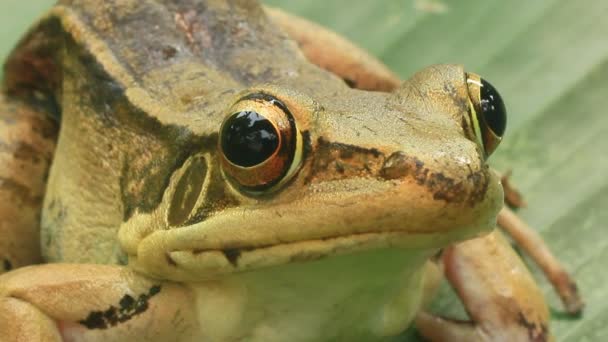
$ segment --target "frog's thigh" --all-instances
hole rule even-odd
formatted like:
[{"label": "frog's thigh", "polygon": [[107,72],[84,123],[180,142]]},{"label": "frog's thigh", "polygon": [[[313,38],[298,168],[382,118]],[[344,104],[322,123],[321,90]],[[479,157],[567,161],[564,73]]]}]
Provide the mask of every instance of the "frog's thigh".
[{"label": "frog's thigh", "polygon": [[542,294],[526,267],[498,229],[487,236],[467,241],[445,249],[443,259],[446,276],[463,302],[472,322],[455,321],[423,313],[416,320],[417,327],[421,334],[432,341],[545,341],[550,339],[548,328],[549,313]]},{"label": "frog's thigh", "polygon": [[0,341],[28,341],[32,340],[51,341],[189,341],[194,339],[197,329],[192,298],[190,292],[178,284],[147,279],[121,266],[74,264],[48,264],[22,268],[0,276]]},{"label": "frog's thigh", "polygon": [[29,107],[20,102],[10,100],[0,93],[0,237],[0,274],[17,267],[39,262],[40,258],[39,224],[41,205],[45,187],[46,176],[54,150],[57,131],[56,125],[47,115]]},{"label": "frog's thigh", "polygon": [[337,75],[353,88],[382,91],[391,91],[401,84],[399,78],[381,62],[351,42],[333,32],[307,20],[284,12],[278,9],[266,7],[266,11],[270,18],[294,40],[298,43],[300,48],[309,61]]}]

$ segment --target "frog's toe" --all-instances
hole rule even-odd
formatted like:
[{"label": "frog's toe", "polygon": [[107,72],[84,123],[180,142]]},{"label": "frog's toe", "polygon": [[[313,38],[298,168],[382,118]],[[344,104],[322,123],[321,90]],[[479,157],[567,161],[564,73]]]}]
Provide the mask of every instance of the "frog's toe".
[{"label": "frog's toe", "polygon": [[469,321],[463,321],[453,320],[430,314],[426,312],[420,312],[417,317],[415,323],[420,334],[430,341],[465,341],[470,342],[483,341],[483,338],[479,335],[479,331],[475,327],[473,323]]},{"label": "frog's toe", "polygon": [[510,180],[512,172],[509,170],[502,174],[500,178],[504,193],[504,198],[505,202],[509,207],[514,208],[523,208],[527,207],[527,203],[519,190],[513,184]]}]

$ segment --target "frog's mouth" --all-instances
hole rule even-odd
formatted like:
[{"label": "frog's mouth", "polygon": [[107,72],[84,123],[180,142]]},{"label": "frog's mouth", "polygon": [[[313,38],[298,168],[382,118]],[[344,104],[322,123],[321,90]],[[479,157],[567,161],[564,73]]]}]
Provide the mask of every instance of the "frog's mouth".
[{"label": "frog's mouth", "polygon": [[199,281],[231,273],[245,271],[297,262],[305,262],[318,260],[329,257],[385,248],[402,248],[426,250],[432,250],[438,248],[429,246],[445,245],[454,240],[454,236],[431,234],[414,236],[410,233],[401,231],[376,232],[362,233],[324,238],[251,247],[230,247],[219,249],[191,249],[168,251],[162,258],[157,254],[150,258],[152,251],[145,246],[158,246],[159,237],[149,241],[139,249],[138,256],[129,258],[131,265],[151,275],[178,281]]},{"label": "frog's mouth", "polygon": [[[430,195],[422,196],[413,187],[421,186],[414,182],[402,183],[397,185],[365,179],[376,184],[359,184],[361,189],[374,189],[374,191],[351,191],[337,192],[334,188],[330,197],[314,191],[296,202],[274,203],[265,207],[250,208],[244,207],[231,208],[200,223],[174,229],[159,229],[131,241],[130,246],[125,243],[126,239],[120,239],[130,255],[130,262],[135,268],[153,276],[179,281],[199,281],[225,274],[296,262],[310,261],[337,255],[382,248],[400,248],[430,250],[441,248],[451,243],[480,235],[494,227],[496,215],[502,204],[502,192],[498,179],[491,182],[486,195],[476,206],[468,206],[465,202],[451,205]],[[151,219],[149,223],[139,222],[139,227],[159,222]]]}]

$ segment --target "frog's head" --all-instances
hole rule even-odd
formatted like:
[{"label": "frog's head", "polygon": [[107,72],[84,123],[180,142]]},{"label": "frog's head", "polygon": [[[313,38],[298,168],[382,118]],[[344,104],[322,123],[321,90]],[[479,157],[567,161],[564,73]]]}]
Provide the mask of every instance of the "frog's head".
[{"label": "frog's head", "polygon": [[500,181],[486,164],[486,159],[496,147],[504,130],[505,112],[500,96],[489,83],[455,65],[439,65],[422,70],[392,93],[368,92],[337,86],[331,91],[288,81],[281,85],[252,87],[232,96],[223,109],[224,119],[211,150],[193,154],[172,174],[161,205],[151,213],[134,215],[120,230],[121,241],[137,267],[149,273],[176,280],[196,280],[220,274],[298,261],[313,260],[336,254],[388,247],[435,250],[453,242],[476,236],[494,227],[496,215],[503,203]]}]

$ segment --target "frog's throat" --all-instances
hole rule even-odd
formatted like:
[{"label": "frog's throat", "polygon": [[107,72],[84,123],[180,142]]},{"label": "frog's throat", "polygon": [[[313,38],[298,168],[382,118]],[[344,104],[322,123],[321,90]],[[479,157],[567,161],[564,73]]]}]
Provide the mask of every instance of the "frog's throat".
[{"label": "frog's throat", "polygon": [[[208,340],[234,340],[243,335],[243,331],[254,331],[245,339],[267,341],[269,331],[280,333],[280,340],[299,341],[326,340],[331,336],[332,340],[349,341],[366,341],[379,340],[383,337],[398,334],[406,328],[419,310],[426,289],[423,285],[424,264],[430,255],[428,250],[413,250],[389,248],[332,257],[305,263],[294,263],[260,269],[253,272],[233,273],[217,279],[187,284],[192,289],[198,310],[198,320],[203,327],[213,327],[204,331]],[[266,334],[258,339],[253,338],[261,326]],[[222,314],[217,314],[217,307],[221,308]]]}]

